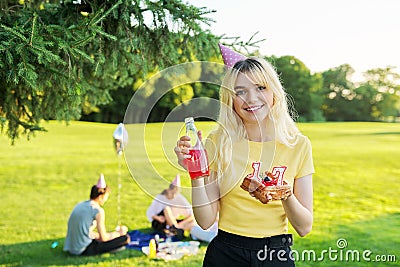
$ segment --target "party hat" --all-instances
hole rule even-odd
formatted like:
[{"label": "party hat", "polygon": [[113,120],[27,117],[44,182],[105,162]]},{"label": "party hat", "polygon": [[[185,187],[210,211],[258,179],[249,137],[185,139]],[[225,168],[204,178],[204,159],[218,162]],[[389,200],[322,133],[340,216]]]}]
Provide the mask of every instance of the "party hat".
[{"label": "party hat", "polygon": [[180,176],[181,175],[177,174],[174,179],[171,183],[173,185],[179,187],[181,186]]},{"label": "party hat", "polygon": [[103,174],[100,174],[100,178],[99,178],[97,183],[96,186],[98,188],[106,188],[106,184],[105,179]]},{"label": "party hat", "polygon": [[236,62],[246,59],[247,57],[225,46],[221,44],[218,44],[220,49],[220,50],[224,63],[227,67],[233,67]]}]

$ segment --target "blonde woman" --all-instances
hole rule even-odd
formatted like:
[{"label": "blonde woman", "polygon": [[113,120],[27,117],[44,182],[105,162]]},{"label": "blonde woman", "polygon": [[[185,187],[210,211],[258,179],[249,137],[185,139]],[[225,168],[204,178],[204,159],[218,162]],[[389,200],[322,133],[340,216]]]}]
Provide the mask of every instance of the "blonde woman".
[{"label": "blonde woman", "polygon": [[[192,180],[192,203],[196,221],[204,230],[212,225],[219,213],[218,236],[209,244],[202,266],[295,266],[290,248],[293,242],[292,235],[288,234],[288,220],[300,236],[304,236],[311,231],[313,219],[313,202],[312,175],[314,171],[310,140],[299,132],[289,111],[286,94],[273,67],[265,59],[251,57],[241,59],[233,64],[232,68],[228,70],[220,90],[221,105],[217,128],[212,132],[205,142],[210,162],[210,175]],[[265,204],[260,201],[259,197],[240,188],[241,183],[246,175],[253,172],[253,162],[261,162],[261,173],[271,172],[281,176],[291,187],[287,198]],[[189,137],[183,136],[179,140],[175,149],[179,164],[185,168],[190,146]],[[224,46],[223,56],[225,64],[229,66],[229,52]]]}]

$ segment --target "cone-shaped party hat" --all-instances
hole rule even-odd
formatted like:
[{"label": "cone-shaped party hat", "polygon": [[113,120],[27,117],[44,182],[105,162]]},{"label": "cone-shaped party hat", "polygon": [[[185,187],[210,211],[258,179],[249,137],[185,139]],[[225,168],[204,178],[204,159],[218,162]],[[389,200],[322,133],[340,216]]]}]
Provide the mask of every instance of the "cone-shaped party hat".
[{"label": "cone-shaped party hat", "polygon": [[233,67],[236,62],[246,59],[247,57],[225,46],[221,44],[218,44],[220,49],[220,50],[224,63],[227,67]]},{"label": "cone-shaped party hat", "polygon": [[100,174],[100,178],[99,178],[97,183],[96,186],[98,188],[106,188],[106,184],[105,179],[103,174]]},{"label": "cone-shaped party hat", "polygon": [[174,179],[171,183],[173,185],[179,187],[181,186],[180,176],[181,175],[177,174]]}]

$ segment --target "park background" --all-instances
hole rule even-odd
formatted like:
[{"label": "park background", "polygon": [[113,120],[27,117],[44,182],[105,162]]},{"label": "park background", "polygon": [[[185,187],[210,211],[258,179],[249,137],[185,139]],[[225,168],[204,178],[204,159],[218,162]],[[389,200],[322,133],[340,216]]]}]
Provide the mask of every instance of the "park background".
[{"label": "park background", "polygon": [[[138,186],[122,159],[116,156],[112,141],[112,135],[117,123],[123,120],[125,110],[132,96],[150,77],[169,66],[198,60],[222,63],[216,43],[221,42],[249,55],[264,55],[260,49],[268,37],[253,33],[248,40],[215,34],[211,29],[214,22],[208,18],[215,13],[206,8],[197,8],[178,1],[136,1],[136,5],[128,1],[96,1],[76,3],[72,1],[1,1],[0,34],[0,121],[2,132],[0,140],[0,183],[2,190],[0,206],[0,264],[8,266],[72,266],[76,265],[97,266],[164,266],[164,262],[152,261],[145,258],[142,253],[129,250],[120,253],[89,258],[68,257],[62,250],[68,216],[74,205],[87,198],[90,185],[97,181],[99,173],[104,173],[115,193],[106,205],[107,225],[110,230],[115,227],[117,215],[116,191],[118,187],[117,177],[122,178],[121,212],[122,222],[132,229],[146,229],[150,226],[145,217],[145,210],[152,198]],[[396,255],[398,261],[400,214],[397,181],[400,173],[399,154],[400,129],[399,124],[399,75],[395,66],[387,65],[366,70],[363,77],[356,81],[352,78],[353,68],[346,62],[318,72],[311,70],[295,55],[264,56],[275,65],[286,89],[293,99],[298,115],[299,127],[312,140],[316,172],[314,180],[315,200],[315,220],[313,233],[303,239],[296,238],[295,250],[313,249],[318,253],[324,250],[337,248],[337,240],[344,237],[350,250],[371,250],[376,255]],[[218,98],[218,85],[195,83],[173,88],[159,100],[149,116],[138,114],[138,120],[148,122],[148,151],[153,166],[143,163],[143,170],[157,169],[161,177],[171,180],[179,171],[183,178],[188,176],[164,160],[173,154],[172,148],[182,126],[181,122],[172,123],[170,138],[165,144],[157,143],[164,128],[162,122],[174,108],[198,97]],[[199,266],[207,244],[202,244],[200,254],[169,264],[173,266]],[[326,258],[318,264],[325,266],[342,266],[343,262]],[[361,262],[350,263],[354,266],[386,266],[391,263]],[[213,122],[202,122],[198,125],[207,132],[213,128]],[[148,99],[158,96],[156,83],[148,93]],[[299,261],[298,266],[316,266],[317,262]],[[198,70],[198,78],[203,75],[204,70]],[[58,247],[51,249],[53,243],[58,241]],[[164,148],[166,154],[160,153],[160,145]],[[161,80],[163,85],[173,81]],[[208,108],[200,105],[199,110]]]}]

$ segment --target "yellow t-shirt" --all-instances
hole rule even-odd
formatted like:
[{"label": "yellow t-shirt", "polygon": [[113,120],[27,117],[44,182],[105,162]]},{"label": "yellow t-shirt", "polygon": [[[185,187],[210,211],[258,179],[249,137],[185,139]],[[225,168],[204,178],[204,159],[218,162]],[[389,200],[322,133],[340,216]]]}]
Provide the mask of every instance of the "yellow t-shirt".
[{"label": "yellow t-shirt", "polygon": [[[232,154],[227,169],[219,180],[220,198],[219,229],[232,233],[244,236],[255,237],[265,237],[287,233],[288,229],[288,221],[281,201],[273,201],[267,204],[263,204],[240,187],[244,177],[248,174],[253,173],[252,162],[261,162],[260,175],[265,178],[265,171],[271,172],[275,175],[282,175],[284,180],[289,184],[293,186],[294,179],[299,178],[314,173],[311,144],[308,138],[302,135],[298,135],[296,145],[292,148],[274,141],[266,142],[255,142],[244,140],[234,143],[232,149]],[[214,146],[215,140],[212,135],[206,142],[206,148],[211,160],[210,167],[210,171],[215,171],[216,166],[215,161],[217,160]]]}]

